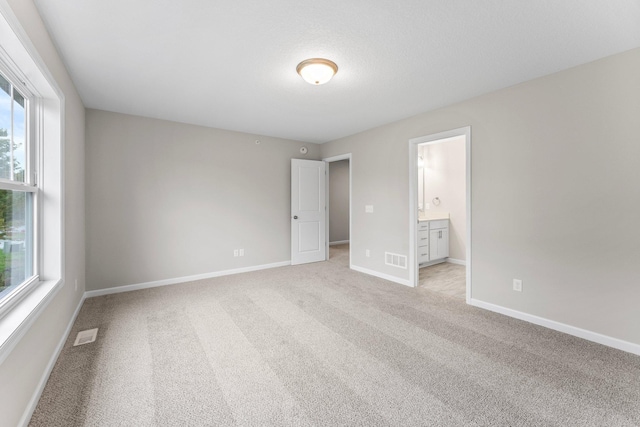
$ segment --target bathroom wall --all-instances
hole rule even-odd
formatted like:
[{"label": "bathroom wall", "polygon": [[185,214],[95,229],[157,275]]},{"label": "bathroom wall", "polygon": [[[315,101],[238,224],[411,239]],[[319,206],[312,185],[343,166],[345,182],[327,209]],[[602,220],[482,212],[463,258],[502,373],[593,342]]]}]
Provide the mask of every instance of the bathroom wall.
[{"label": "bathroom wall", "polygon": [[[440,212],[450,213],[450,230],[449,234],[450,246],[450,259],[462,261],[466,261],[466,246],[465,242],[466,230],[466,143],[464,137],[457,137],[438,143],[434,143],[421,146],[424,163],[424,180],[423,184],[424,194],[424,211],[429,213]],[[438,197],[441,203],[437,206],[433,200]]]}]

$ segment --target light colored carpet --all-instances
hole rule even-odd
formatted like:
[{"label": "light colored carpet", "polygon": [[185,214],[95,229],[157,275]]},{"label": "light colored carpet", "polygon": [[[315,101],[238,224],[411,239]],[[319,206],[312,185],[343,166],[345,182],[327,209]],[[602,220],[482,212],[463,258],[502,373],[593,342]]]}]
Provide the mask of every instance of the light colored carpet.
[{"label": "light colored carpet", "polygon": [[447,295],[463,299],[466,299],[466,266],[458,265],[451,263],[445,262],[419,269],[419,287]]},{"label": "light colored carpet", "polygon": [[[328,262],[287,267],[158,288],[87,299],[50,378],[31,421],[31,426],[281,426],[629,426],[640,424],[640,357],[466,305],[461,300],[422,289],[413,289],[348,270],[339,247]],[[70,346],[78,330],[100,327],[97,342],[78,347]]]},{"label": "light colored carpet", "polygon": [[330,246],[330,254],[329,261],[344,267],[348,267],[349,263],[349,243],[345,244]]}]

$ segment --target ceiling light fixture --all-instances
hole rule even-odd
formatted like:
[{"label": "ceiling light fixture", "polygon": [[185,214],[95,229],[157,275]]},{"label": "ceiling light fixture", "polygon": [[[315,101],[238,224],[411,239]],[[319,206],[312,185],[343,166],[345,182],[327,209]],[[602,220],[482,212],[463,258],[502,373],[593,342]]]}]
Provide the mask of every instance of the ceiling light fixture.
[{"label": "ceiling light fixture", "polygon": [[338,67],[334,62],[327,59],[319,58],[313,58],[302,61],[297,65],[296,70],[304,80],[313,85],[319,85],[327,83],[338,71]]}]

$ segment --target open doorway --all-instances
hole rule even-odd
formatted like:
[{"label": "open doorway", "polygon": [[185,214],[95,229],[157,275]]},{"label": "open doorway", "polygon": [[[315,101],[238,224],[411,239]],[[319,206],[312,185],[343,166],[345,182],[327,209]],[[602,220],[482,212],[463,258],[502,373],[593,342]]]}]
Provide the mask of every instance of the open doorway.
[{"label": "open doorway", "polygon": [[470,129],[469,127],[413,139],[410,142],[411,216],[411,254],[410,258],[411,282],[413,286],[469,301],[471,296],[470,226]]},{"label": "open doorway", "polygon": [[326,199],[327,203],[327,228],[326,232],[327,238],[327,260],[341,264],[349,268],[351,267],[350,245],[351,241],[351,153],[324,159],[327,165]]}]

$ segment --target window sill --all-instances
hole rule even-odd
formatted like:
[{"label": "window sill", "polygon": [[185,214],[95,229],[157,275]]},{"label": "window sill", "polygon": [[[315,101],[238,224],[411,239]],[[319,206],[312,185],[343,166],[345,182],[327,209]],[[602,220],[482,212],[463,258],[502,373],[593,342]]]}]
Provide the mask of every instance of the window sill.
[{"label": "window sill", "polygon": [[62,287],[63,283],[62,279],[41,282],[35,286],[33,290],[19,301],[9,312],[0,319],[0,364],[2,364],[7,357],[46,307],[51,301]]}]

